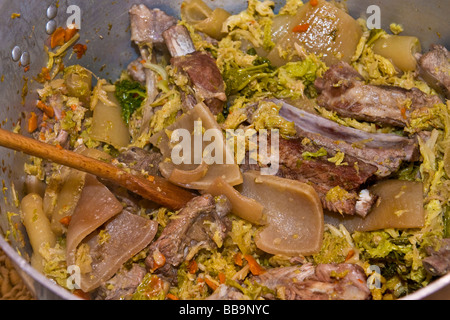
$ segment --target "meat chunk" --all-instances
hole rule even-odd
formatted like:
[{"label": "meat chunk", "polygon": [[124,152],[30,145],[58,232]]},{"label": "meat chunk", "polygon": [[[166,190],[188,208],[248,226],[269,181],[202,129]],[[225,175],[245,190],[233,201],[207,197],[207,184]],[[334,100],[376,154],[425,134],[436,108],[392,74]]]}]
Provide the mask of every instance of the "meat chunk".
[{"label": "meat chunk", "polygon": [[320,94],[317,99],[318,104],[327,109],[335,112],[341,116],[353,118],[359,120],[373,122],[382,125],[388,125],[400,127],[404,127],[408,125],[413,113],[420,113],[442,102],[438,96],[428,95],[416,88],[409,90],[398,87],[369,85],[365,84],[361,75],[347,63],[343,62],[334,65],[324,74],[323,78],[316,79],[315,86]]},{"label": "meat chunk", "polygon": [[279,114],[286,119],[295,123],[297,134],[313,141],[316,145],[331,149],[338,150],[344,153],[355,157],[378,168],[377,176],[385,177],[399,170],[403,161],[413,162],[418,160],[419,155],[417,139],[404,137],[394,134],[370,133],[360,130],[340,125],[335,122],[322,117],[299,109],[283,101],[277,100],[276,103],[281,103],[282,107]]},{"label": "meat chunk", "polygon": [[[281,138],[279,141],[279,170],[277,175],[286,178],[299,181],[310,184],[314,188],[318,194],[324,207],[331,211],[343,213],[351,215],[357,214],[362,216],[366,216],[370,210],[372,204],[376,201],[376,196],[369,194],[369,199],[366,197],[360,197],[361,187],[376,173],[377,168],[358,159],[348,155],[344,155],[341,166],[327,160],[333,156],[334,150],[327,150],[316,145],[312,142],[308,143],[302,138],[288,140]],[[308,155],[320,155],[321,149],[325,150],[326,154],[320,156],[308,157]],[[368,202],[368,205],[358,205],[359,201]],[[341,193],[343,189],[345,193]]]},{"label": "meat chunk", "polygon": [[[278,142],[278,169],[277,176],[306,183],[312,186],[318,194],[324,208],[331,211],[352,215],[357,214],[365,217],[369,212],[377,197],[362,187],[374,177],[377,171],[377,167],[366,163],[352,156],[344,154],[338,165],[328,160],[337,155],[334,149],[319,146],[308,138],[300,136],[294,139],[288,139],[280,138]],[[254,170],[259,171],[263,165],[259,163],[254,165],[249,162],[245,162],[240,167],[242,171]],[[259,142],[271,144],[271,138],[269,137],[267,142]],[[269,151],[273,147],[268,147]]]},{"label": "meat chunk", "polygon": [[168,48],[172,56],[171,63],[180,72],[185,73],[190,81],[189,86],[193,89],[195,98],[197,102],[203,101],[215,116],[222,111],[227,98],[225,92],[225,83],[213,57],[209,53],[197,51],[196,52],[188,31],[184,26],[175,26],[164,32],[164,37]]},{"label": "meat chunk", "polygon": [[370,298],[370,291],[367,285],[367,280],[363,268],[355,264],[321,264],[316,267],[316,276],[319,281],[330,284],[334,286],[331,291],[327,291],[332,300],[333,299],[352,300],[364,300]]},{"label": "meat chunk", "polygon": [[233,287],[229,286],[225,284],[221,284],[214,292],[214,293],[209,296],[206,300],[240,300],[244,299],[244,294],[237,289]]},{"label": "meat chunk", "polygon": [[226,101],[225,87],[223,79],[214,59],[209,53],[203,52],[195,52],[186,56],[178,57],[172,59],[172,64],[187,74],[191,82],[197,97],[200,97],[209,108],[213,114],[217,114],[221,112]]},{"label": "meat chunk", "polygon": [[360,266],[352,264],[319,264],[316,268],[311,264],[307,264],[300,266],[274,268],[257,277],[253,279],[263,285],[276,292],[283,292],[285,300],[365,300],[370,298],[370,291],[366,283],[366,277],[364,271]]},{"label": "meat chunk", "polygon": [[159,46],[165,43],[162,36],[163,32],[177,23],[176,18],[168,15],[164,12],[158,9],[153,9],[151,10],[143,4],[133,5],[131,9],[129,10],[131,26],[131,40],[139,44],[154,45]]},{"label": "meat chunk", "polygon": [[95,300],[126,300],[130,299],[132,295],[136,290],[136,289],[141,282],[147,272],[145,268],[137,264],[133,264],[130,269],[123,267],[109,280],[104,283],[96,290],[95,295]]},{"label": "meat chunk", "polygon": [[121,153],[116,160],[127,165],[129,169],[131,169],[134,174],[142,174],[143,171],[149,174],[154,176],[156,175],[161,176],[158,168],[159,164],[162,160],[162,154],[158,152],[154,151],[149,151],[136,147],[132,147]]},{"label": "meat chunk", "polygon": [[430,47],[430,51],[423,55],[419,59],[419,63],[420,73],[423,79],[433,88],[443,95],[448,99],[450,99],[450,53],[444,46],[440,45],[433,45]]},{"label": "meat chunk", "polygon": [[161,235],[150,247],[149,254],[145,262],[147,266],[150,270],[155,270],[174,282],[176,282],[176,267],[186,260],[191,260],[198,251],[204,248],[216,248],[222,244],[229,229],[228,219],[226,217],[231,208],[229,201],[224,197],[220,197],[216,199],[212,196],[207,194],[192,199],[168,224],[164,229]]},{"label": "meat chunk", "polygon": [[445,274],[450,271],[450,237],[442,240],[437,251],[430,247],[426,248],[427,253],[431,256],[424,258],[422,262],[427,272],[434,276],[441,276]]}]

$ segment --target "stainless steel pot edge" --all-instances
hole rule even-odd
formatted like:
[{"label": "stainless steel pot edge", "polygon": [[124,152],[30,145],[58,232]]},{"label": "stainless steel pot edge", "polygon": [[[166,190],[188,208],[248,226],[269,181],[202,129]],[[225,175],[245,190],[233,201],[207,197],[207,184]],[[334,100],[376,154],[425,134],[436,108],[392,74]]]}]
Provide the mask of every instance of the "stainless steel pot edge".
[{"label": "stainless steel pot edge", "polygon": [[0,246],[5,253],[12,261],[27,287],[35,298],[42,300],[78,300],[80,299],[45,276],[32,267],[29,262],[19,255],[4,239],[0,237]]},{"label": "stainless steel pot edge", "polygon": [[[444,17],[448,7],[448,0],[435,0],[431,1],[417,0],[410,0],[406,1],[387,1],[383,4],[376,0],[375,3],[380,6],[382,14],[382,28],[389,28],[389,22],[402,23],[408,34],[420,34],[424,50],[432,43],[441,43],[450,47],[450,34],[444,33],[439,35],[438,31],[445,32],[450,29],[450,19],[438,19],[439,14]],[[40,299],[79,299],[37,271],[12,247],[0,236],[0,246],[6,254],[10,257],[32,292]],[[45,14],[45,7],[55,1],[49,0],[40,0],[38,8],[32,8],[32,2],[20,0],[12,2],[8,1],[3,2],[2,6],[5,16],[15,12],[20,12],[30,21],[37,17],[42,18]],[[405,300],[414,300],[432,298],[437,291],[450,287],[450,273],[430,284],[426,287],[401,299]],[[160,7],[170,14],[177,13],[181,0],[140,0],[126,0],[115,3],[124,5],[128,7],[135,3],[142,2],[152,7]],[[366,16],[366,9],[375,1],[347,0],[346,3],[353,17]],[[103,7],[103,13],[107,12],[111,19],[121,17],[125,11],[117,12],[108,0],[95,0],[95,6]],[[74,0],[60,0],[60,8],[67,8],[69,4],[78,4],[84,9],[93,8],[93,2]],[[235,11],[242,9],[242,5],[232,0],[222,0],[220,4],[224,3],[227,9]],[[89,21],[90,17],[98,18],[98,12],[87,14],[83,21]],[[205,1],[213,6],[219,6],[220,1]],[[45,24],[40,23],[35,27],[42,32]],[[109,64],[105,71],[114,73]],[[27,34],[23,29],[14,29],[20,33]],[[8,42],[5,46],[9,48],[13,44]],[[277,0],[276,3],[282,3],[282,0]],[[405,3],[409,9],[405,11]],[[32,45],[36,43],[33,38]],[[32,17],[27,16],[27,11]],[[32,58],[38,59],[33,54]],[[131,55],[125,59],[131,59]],[[96,67],[97,71],[101,66]],[[25,7],[25,11],[20,11]]]}]

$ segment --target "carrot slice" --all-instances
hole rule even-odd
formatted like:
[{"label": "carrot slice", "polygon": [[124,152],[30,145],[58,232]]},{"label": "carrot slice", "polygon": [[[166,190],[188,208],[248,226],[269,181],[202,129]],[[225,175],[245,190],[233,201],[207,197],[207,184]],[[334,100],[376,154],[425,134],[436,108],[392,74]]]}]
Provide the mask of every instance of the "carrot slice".
[{"label": "carrot slice", "polygon": [[249,265],[249,268],[252,274],[256,276],[259,275],[263,274],[266,270],[250,255],[244,255],[245,261],[246,259]]},{"label": "carrot slice", "polygon": [[298,25],[294,27],[292,31],[294,32],[298,32],[298,33],[302,32],[306,32],[309,28],[311,26],[307,23],[299,25]]},{"label": "carrot slice", "polygon": [[218,274],[220,284],[224,284],[226,281],[226,277],[224,273],[222,272],[220,272],[219,275]]},{"label": "carrot slice", "polygon": [[72,39],[74,35],[78,32],[78,29],[74,28],[66,28],[65,30],[64,37],[64,41],[67,42],[71,39]]},{"label": "carrot slice", "polygon": [[217,289],[218,288],[217,284],[210,280],[211,279],[205,278],[205,281],[206,283],[213,291]]},{"label": "carrot slice", "polygon": [[191,260],[188,265],[188,270],[190,274],[195,274],[198,270],[198,265],[196,261],[195,260]]},{"label": "carrot slice", "polygon": [[71,216],[66,216],[62,218],[62,220],[61,218],[59,222],[65,226],[67,226],[65,227],[69,226],[71,220]]},{"label": "carrot slice", "polygon": [[51,36],[51,48],[53,49],[58,46],[62,46],[65,42],[65,31],[62,27],[58,27],[53,33]]},{"label": "carrot slice", "polygon": [[38,108],[44,112],[49,118],[53,118],[54,116],[54,109],[50,106],[46,105],[46,104],[39,100],[37,103],[37,108]]},{"label": "carrot slice", "polygon": [[28,120],[28,132],[30,133],[34,132],[37,128],[38,127],[37,120],[38,122],[37,115],[33,112],[30,113],[30,118]]},{"label": "carrot slice", "polygon": [[239,266],[242,266],[243,264],[242,255],[243,254],[239,252],[234,255],[234,263]]},{"label": "carrot slice", "polygon": [[166,297],[171,300],[179,300],[179,298],[173,294],[169,293],[168,293]]}]

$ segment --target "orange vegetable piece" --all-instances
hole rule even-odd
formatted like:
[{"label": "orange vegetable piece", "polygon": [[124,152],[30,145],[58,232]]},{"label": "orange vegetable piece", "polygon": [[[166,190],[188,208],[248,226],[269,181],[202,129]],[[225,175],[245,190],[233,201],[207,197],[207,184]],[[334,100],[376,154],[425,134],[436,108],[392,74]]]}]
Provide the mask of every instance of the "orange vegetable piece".
[{"label": "orange vegetable piece", "polygon": [[67,226],[65,227],[69,226],[71,220],[71,216],[66,216],[62,218],[62,220],[61,218],[59,222],[65,226]]},{"label": "orange vegetable piece", "polygon": [[81,290],[82,289],[75,289],[73,292],[73,294],[77,296],[82,299],[86,300],[90,300],[90,294]]},{"label": "orange vegetable piece", "polygon": [[35,131],[37,129],[38,125],[37,121],[38,121],[37,115],[33,112],[30,113],[30,118],[28,120],[28,132],[31,133]]},{"label": "orange vegetable piece", "polygon": [[224,273],[220,272],[218,276],[219,276],[219,281],[222,285],[223,284],[226,282],[226,277]]},{"label": "orange vegetable piece", "polygon": [[51,48],[53,49],[58,46],[62,46],[65,42],[65,31],[62,27],[58,27],[53,33],[51,36]]},{"label": "orange vegetable piece", "polygon": [[243,265],[242,254],[243,253],[239,252],[235,254],[234,258],[234,262],[236,265],[241,266]]},{"label": "orange vegetable piece", "polygon": [[217,289],[218,285],[217,287],[217,284],[210,280],[211,279],[205,278],[205,281],[206,283],[213,291]]},{"label": "orange vegetable piece", "polygon": [[39,100],[37,103],[37,107],[45,113],[49,118],[53,118],[54,116],[54,109],[50,106],[46,105],[46,104]]},{"label": "orange vegetable piece", "polygon": [[77,44],[73,47],[73,51],[77,54],[77,59],[81,59],[83,55],[84,55],[87,50],[87,46],[83,44]]},{"label": "orange vegetable piece", "polygon": [[179,298],[173,294],[169,293],[168,293],[166,297],[171,300],[179,300]]},{"label": "orange vegetable piece", "polygon": [[315,7],[316,6],[318,5],[318,0],[310,0],[310,2],[309,2],[311,6]]},{"label": "orange vegetable piece", "polygon": [[294,27],[292,31],[295,32],[305,32],[309,29],[310,25],[307,23],[299,25],[298,25]]},{"label": "orange vegetable piece", "polygon": [[78,29],[74,28],[66,28],[65,30],[64,37],[64,41],[67,42],[71,39],[72,39],[74,35],[78,32]]},{"label": "orange vegetable piece", "polygon": [[263,274],[265,271],[265,269],[250,255],[244,255],[245,261],[246,259],[249,265],[249,268],[252,274],[256,276]]},{"label": "orange vegetable piece", "polygon": [[44,67],[42,67],[41,72],[39,75],[39,77],[43,79],[48,81],[51,80],[50,71],[48,68]]},{"label": "orange vegetable piece", "polygon": [[188,265],[188,270],[190,274],[195,274],[198,270],[198,265],[196,261],[195,260],[191,260]]}]

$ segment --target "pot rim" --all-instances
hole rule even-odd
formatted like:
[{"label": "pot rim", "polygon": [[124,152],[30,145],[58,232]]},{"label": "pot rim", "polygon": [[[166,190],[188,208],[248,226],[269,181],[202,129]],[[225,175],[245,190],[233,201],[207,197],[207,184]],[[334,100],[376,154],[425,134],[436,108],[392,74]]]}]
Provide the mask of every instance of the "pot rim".
[{"label": "pot rim", "polygon": [[[54,282],[32,267],[31,264],[22,257],[0,236],[0,246],[7,256],[11,259],[15,266],[42,286],[51,291],[55,296],[65,300],[79,300],[79,298]],[[427,286],[413,293],[399,299],[400,300],[421,300],[426,298],[444,288],[450,284],[450,273],[447,274],[434,281]],[[25,281],[26,285],[31,285],[26,281]],[[28,289],[33,291],[33,287]]]}]

